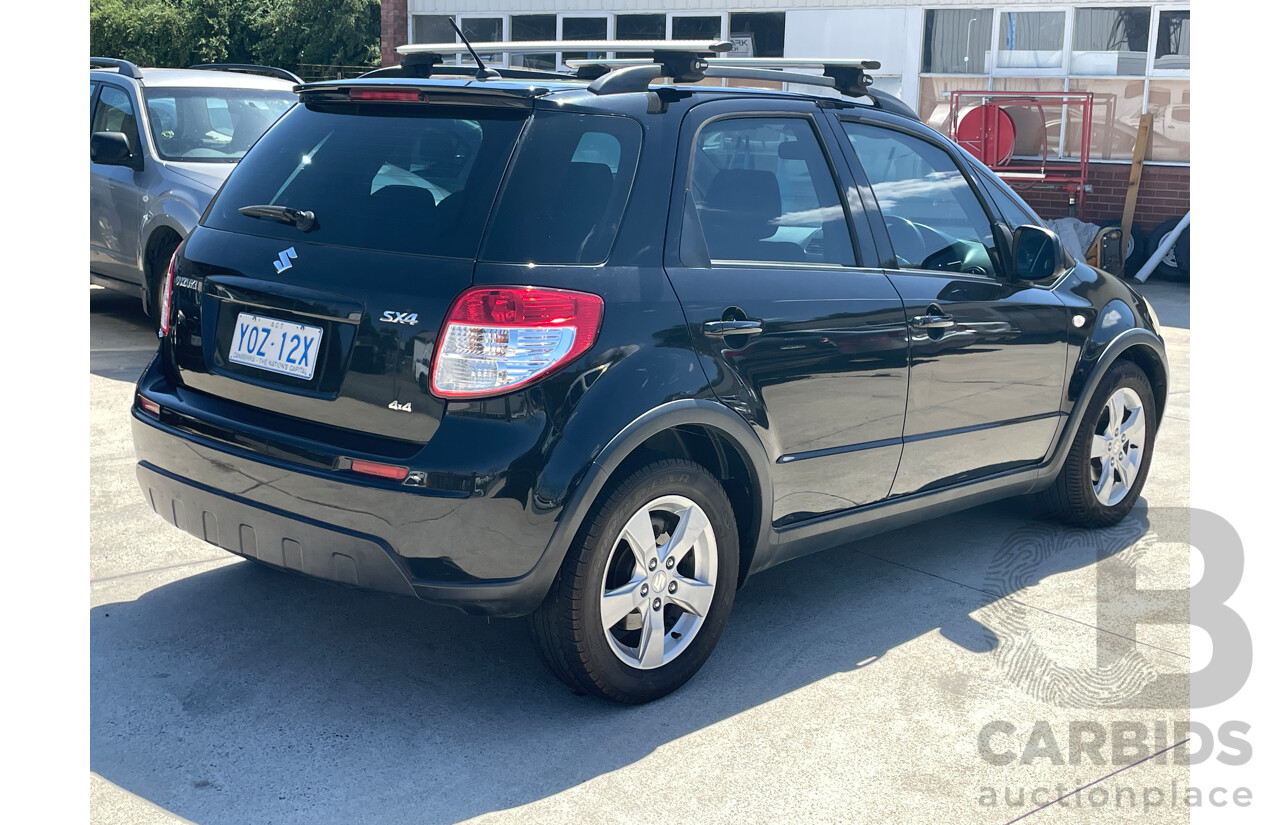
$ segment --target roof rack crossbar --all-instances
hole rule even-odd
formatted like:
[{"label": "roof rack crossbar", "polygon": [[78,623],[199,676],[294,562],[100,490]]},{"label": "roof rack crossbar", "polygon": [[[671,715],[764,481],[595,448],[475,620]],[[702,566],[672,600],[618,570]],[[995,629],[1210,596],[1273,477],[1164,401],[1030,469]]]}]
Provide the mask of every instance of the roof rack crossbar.
[{"label": "roof rack crossbar", "polygon": [[[715,40],[594,40],[590,41],[508,41],[475,43],[471,45],[478,54],[519,54],[570,51],[636,52],[640,53],[675,52],[690,54],[709,55],[728,52],[733,47],[729,41]],[[402,55],[425,54],[448,56],[469,54],[468,46],[459,43],[440,43],[410,44],[397,47],[396,52]]]},{"label": "roof rack crossbar", "polygon": [[101,65],[110,66],[116,68],[119,74],[123,76],[138,79],[142,78],[142,73],[137,65],[129,61],[117,58],[95,57],[90,57],[90,66]]},{"label": "roof rack crossbar", "polygon": [[705,73],[706,77],[716,78],[760,80],[818,86],[829,88],[834,88],[836,84],[833,78],[778,69],[767,69],[741,68],[732,66],[710,65]]},{"label": "roof rack crossbar", "polygon": [[189,66],[188,69],[199,70],[211,70],[236,72],[256,74],[260,74],[300,84],[304,82],[299,76],[282,68],[252,64],[230,63],[207,63]]}]

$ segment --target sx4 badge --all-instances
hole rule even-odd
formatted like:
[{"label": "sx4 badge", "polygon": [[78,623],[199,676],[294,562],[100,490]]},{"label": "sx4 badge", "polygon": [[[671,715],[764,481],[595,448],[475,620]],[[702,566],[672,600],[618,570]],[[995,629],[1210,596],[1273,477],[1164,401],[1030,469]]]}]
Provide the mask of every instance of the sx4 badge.
[{"label": "sx4 badge", "polygon": [[417,313],[407,313],[389,310],[383,312],[380,320],[384,322],[408,325],[418,325],[418,317]]}]

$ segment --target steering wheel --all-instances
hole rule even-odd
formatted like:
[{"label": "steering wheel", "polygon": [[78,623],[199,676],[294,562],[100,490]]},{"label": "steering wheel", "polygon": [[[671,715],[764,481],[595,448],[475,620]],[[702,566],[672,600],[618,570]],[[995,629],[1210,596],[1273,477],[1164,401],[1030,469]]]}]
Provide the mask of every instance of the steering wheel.
[{"label": "steering wheel", "polygon": [[922,234],[915,224],[904,218],[898,216],[885,214],[883,216],[898,263],[904,266],[919,267],[926,250],[926,245]]}]

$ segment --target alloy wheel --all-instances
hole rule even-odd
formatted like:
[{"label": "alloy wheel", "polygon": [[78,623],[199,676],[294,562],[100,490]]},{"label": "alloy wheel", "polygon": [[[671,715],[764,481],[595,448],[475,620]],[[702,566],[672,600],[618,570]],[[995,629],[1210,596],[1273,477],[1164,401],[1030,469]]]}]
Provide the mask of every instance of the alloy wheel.
[{"label": "alloy wheel", "polygon": [[1145,412],[1138,394],[1128,387],[1119,387],[1108,399],[1095,429],[1090,454],[1090,476],[1094,493],[1103,506],[1114,506],[1125,498],[1136,483],[1142,464],[1145,441]]},{"label": "alloy wheel", "polygon": [[715,594],[718,570],[716,537],[706,513],[699,505],[684,496],[666,495],[648,502],[630,517],[612,546],[600,595],[600,614],[605,636],[615,655],[627,666],[644,670],[659,668],[673,661],[687,648],[702,627]]}]

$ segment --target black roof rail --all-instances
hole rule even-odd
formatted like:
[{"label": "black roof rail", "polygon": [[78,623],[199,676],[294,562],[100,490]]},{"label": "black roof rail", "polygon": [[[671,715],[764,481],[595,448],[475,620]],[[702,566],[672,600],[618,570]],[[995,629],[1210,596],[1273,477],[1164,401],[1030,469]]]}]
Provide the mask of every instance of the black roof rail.
[{"label": "black roof rail", "polygon": [[95,65],[99,65],[108,66],[116,68],[119,74],[123,76],[138,79],[142,79],[142,73],[137,65],[129,61],[117,58],[95,57],[90,57],[91,68]]},{"label": "black roof rail", "polygon": [[299,84],[304,82],[299,76],[282,68],[252,64],[226,63],[208,63],[193,65],[187,68],[197,70],[211,70],[237,72],[253,74],[260,74]]}]

